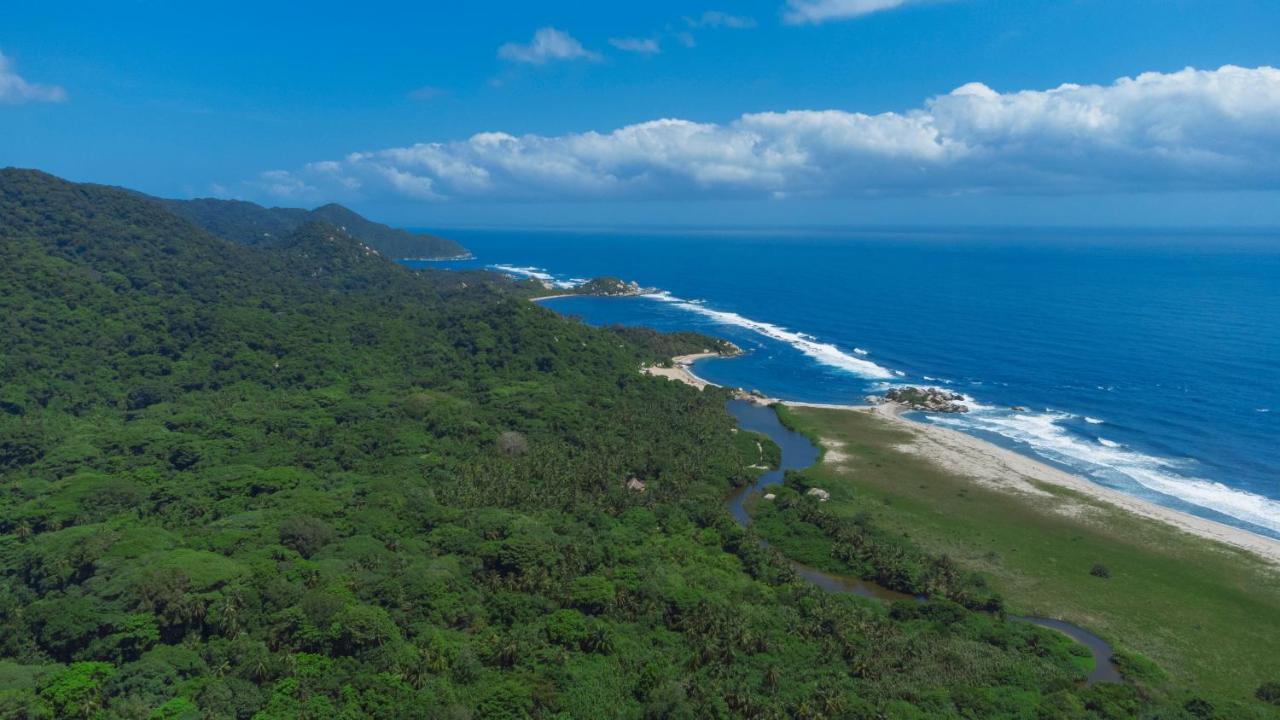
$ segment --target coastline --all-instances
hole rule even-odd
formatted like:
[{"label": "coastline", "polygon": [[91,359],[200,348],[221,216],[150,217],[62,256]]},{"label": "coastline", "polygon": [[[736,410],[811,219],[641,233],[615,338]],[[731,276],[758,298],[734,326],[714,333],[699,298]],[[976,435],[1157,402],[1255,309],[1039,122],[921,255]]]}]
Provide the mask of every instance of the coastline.
[{"label": "coastline", "polygon": [[647,366],[642,369],[644,373],[654,376],[685,383],[701,390],[709,386],[720,387],[693,374],[691,368],[694,363],[700,360],[713,357],[723,357],[718,353],[712,352],[684,355],[672,357],[672,367]]},{"label": "coastline", "polygon": [[[1172,527],[1186,533],[1256,555],[1274,567],[1280,567],[1280,542],[1245,530],[1170,508],[1114,490],[990,442],[955,430],[903,417],[904,408],[890,403],[875,406],[827,404],[786,401],[752,395],[746,398],[763,405],[780,404],[791,407],[812,408],[869,413],[910,431],[916,439],[912,449],[936,464],[970,477],[975,483],[1032,498],[1037,494],[1036,483],[1065,488],[1128,513]],[[709,386],[720,387],[692,373],[692,365],[702,359],[721,356],[715,352],[673,357],[671,368],[647,367],[642,370],[647,374],[685,383],[701,390]]]},{"label": "coastline", "polygon": [[916,439],[914,450],[936,463],[971,477],[983,484],[1010,492],[1034,494],[1026,489],[1040,483],[1066,488],[1129,513],[1173,527],[1189,534],[1251,552],[1274,565],[1280,566],[1280,542],[1248,531],[1187,513],[1120,492],[979,438],[952,429],[908,419],[902,415],[904,409],[898,405],[882,404],[865,410],[911,431]]},{"label": "coastline", "polygon": [[395,258],[397,262],[403,261],[422,262],[437,262],[460,261],[475,259],[475,257],[472,253],[468,252],[460,255],[441,257],[415,257]]}]

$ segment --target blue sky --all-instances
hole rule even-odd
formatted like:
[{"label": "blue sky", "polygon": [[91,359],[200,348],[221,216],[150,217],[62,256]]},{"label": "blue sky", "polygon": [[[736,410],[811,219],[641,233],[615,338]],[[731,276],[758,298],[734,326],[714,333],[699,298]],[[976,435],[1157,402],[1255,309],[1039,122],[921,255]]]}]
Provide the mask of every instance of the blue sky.
[{"label": "blue sky", "polygon": [[0,44],[0,164],[40,168],[72,179],[125,185],[161,195],[242,197],[269,204],[312,205],[335,199],[381,219],[409,225],[632,224],[1139,224],[1280,225],[1280,74],[1269,68],[1280,64],[1280,2],[1217,0],[773,0],[732,3],[336,3],[222,2],[212,11],[181,3],[156,1],[24,3],[6,9]]}]

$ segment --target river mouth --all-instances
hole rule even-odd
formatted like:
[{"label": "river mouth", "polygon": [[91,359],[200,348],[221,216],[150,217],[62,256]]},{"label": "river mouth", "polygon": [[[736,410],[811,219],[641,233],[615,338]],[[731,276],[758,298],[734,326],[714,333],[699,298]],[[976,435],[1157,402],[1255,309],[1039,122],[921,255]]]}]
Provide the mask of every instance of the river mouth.
[{"label": "river mouth", "polygon": [[[730,399],[725,406],[737,421],[740,428],[766,435],[778,445],[781,451],[779,467],[762,474],[754,483],[735,490],[726,500],[726,507],[739,525],[745,527],[750,524],[750,517],[743,504],[751,494],[782,483],[787,470],[801,470],[816,464],[821,451],[806,437],[783,426],[772,408],[744,400]],[[1103,639],[1079,626],[1058,619],[1009,615],[1008,620],[1032,624],[1063,633],[1090,650],[1094,661],[1094,668],[1086,678],[1085,683],[1122,682],[1123,678],[1113,660],[1114,649]],[[849,594],[885,602],[908,600],[922,602],[928,598],[903,593],[868,580],[826,572],[792,560],[787,560],[798,575],[826,592]]]}]

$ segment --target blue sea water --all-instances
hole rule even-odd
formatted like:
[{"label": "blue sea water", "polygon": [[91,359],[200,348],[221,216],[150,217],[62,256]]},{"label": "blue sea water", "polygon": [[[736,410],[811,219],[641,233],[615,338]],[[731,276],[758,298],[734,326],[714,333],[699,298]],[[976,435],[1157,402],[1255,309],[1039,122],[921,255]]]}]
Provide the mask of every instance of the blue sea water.
[{"label": "blue sea water", "polygon": [[564,282],[611,274],[660,291],[638,298],[566,298],[546,302],[550,308],[594,324],[625,323],[670,330],[691,329],[727,338],[750,351],[744,358],[701,361],[694,370],[709,381],[801,401],[851,403],[898,382],[951,388],[972,398],[973,413],[930,418],[1078,473],[1108,487],[1274,537],[1280,537],[1280,235],[1003,230],[982,232],[674,231],[654,232],[566,231],[457,231],[449,234],[474,251],[474,260],[430,264],[447,268],[487,267]]}]

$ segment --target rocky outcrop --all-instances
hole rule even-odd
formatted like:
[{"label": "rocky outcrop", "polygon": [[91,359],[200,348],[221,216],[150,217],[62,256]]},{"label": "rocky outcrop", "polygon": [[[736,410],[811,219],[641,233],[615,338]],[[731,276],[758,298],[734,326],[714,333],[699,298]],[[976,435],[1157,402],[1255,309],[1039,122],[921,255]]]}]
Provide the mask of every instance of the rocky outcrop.
[{"label": "rocky outcrop", "polygon": [[875,403],[891,402],[912,410],[943,413],[962,413],[969,412],[969,408],[961,402],[965,399],[962,395],[936,388],[902,387],[890,389],[882,396],[867,398]]},{"label": "rocky outcrop", "polygon": [[640,286],[635,281],[626,281],[613,277],[600,277],[588,281],[574,288],[573,292],[577,294],[595,296],[616,297],[640,295],[651,291]]},{"label": "rocky outcrop", "polygon": [[806,493],[806,495],[815,497],[820,502],[827,502],[830,498],[830,493],[824,489],[816,488],[810,488]]}]

